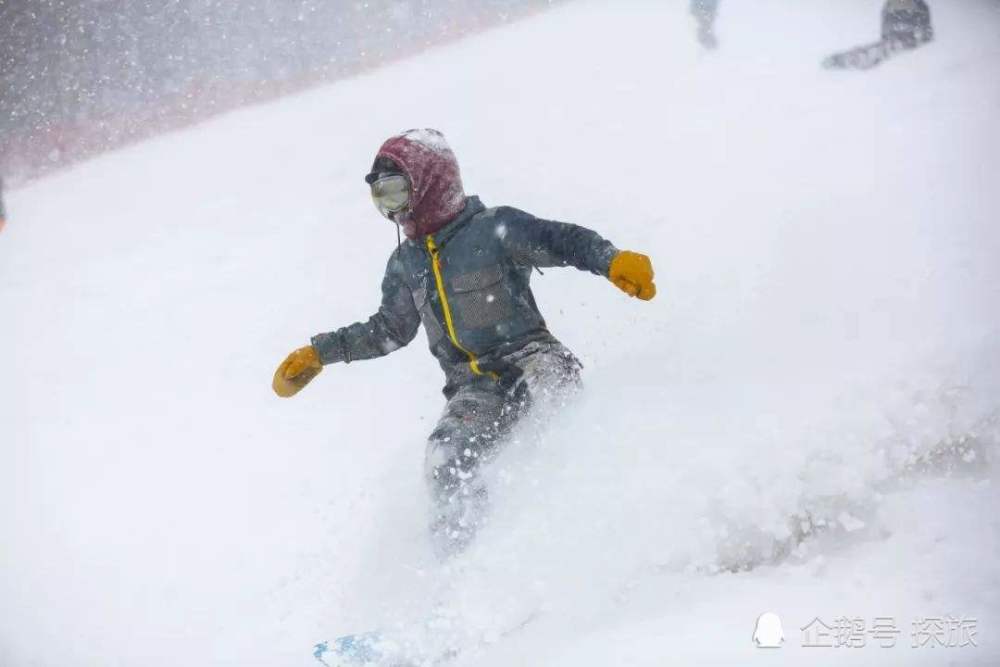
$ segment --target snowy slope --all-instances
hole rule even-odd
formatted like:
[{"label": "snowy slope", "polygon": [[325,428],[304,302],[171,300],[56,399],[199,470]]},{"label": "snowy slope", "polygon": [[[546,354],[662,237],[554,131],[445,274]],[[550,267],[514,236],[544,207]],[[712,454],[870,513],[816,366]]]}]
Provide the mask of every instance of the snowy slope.
[{"label": "snowy slope", "polygon": [[[91,161],[9,194],[9,225],[0,238],[0,361],[0,665],[307,665],[311,644],[347,632],[435,617],[440,627],[417,641],[455,643],[467,651],[457,664],[495,665],[996,664],[1000,659],[1000,531],[996,462],[1000,430],[1000,190],[1000,45],[1000,7],[988,0],[935,2],[936,43],[866,74],[823,72],[816,64],[828,53],[875,37],[877,0],[722,3],[717,54],[698,51],[685,2],[580,2],[328,88],[240,112]],[[469,192],[545,216],[593,226],[619,245],[652,255],[661,293],[653,303],[633,302],[593,275],[552,270],[534,281],[551,329],[585,360],[588,390],[549,430],[527,426],[496,468],[495,519],[468,555],[444,571],[434,564],[424,537],[423,440],[441,409],[440,374],[423,338],[382,361],[332,367],[296,399],[279,402],[268,387],[275,364],[312,334],[370,315],[395,233],[373,210],[361,179],[379,142],[394,131],[417,126],[441,127],[457,150]],[[894,616],[902,632],[896,648],[802,648],[798,628],[815,618]],[[911,620],[948,614],[978,619],[977,647],[910,649]],[[784,648],[762,652],[750,643],[755,618],[768,609],[783,617]],[[496,636],[531,615],[532,622],[501,640]]]}]

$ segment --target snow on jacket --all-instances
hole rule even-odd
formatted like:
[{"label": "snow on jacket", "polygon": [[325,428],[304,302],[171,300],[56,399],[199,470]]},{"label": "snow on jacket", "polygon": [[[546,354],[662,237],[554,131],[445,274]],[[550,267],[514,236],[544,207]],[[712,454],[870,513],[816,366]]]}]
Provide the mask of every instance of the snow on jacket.
[{"label": "snow on jacket", "polygon": [[529,285],[533,267],[571,266],[606,277],[617,248],[595,232],[573,224],[543,220],[511,207],[486,208],[476,196],[469,196],[457,216],[437,232],[405,241],[390,257],[382,284],[382,303],[377,313],[367,320],[311,338],[323,364],[375,358],[401,348],[413,340],[422,322],[432,351],[446,374],[445,395],[453,393],[459,385],[474,381],[508,385],[517,379],[517,369],[505,367],[502,357],[533,341],[554,340],[537,306]]}]

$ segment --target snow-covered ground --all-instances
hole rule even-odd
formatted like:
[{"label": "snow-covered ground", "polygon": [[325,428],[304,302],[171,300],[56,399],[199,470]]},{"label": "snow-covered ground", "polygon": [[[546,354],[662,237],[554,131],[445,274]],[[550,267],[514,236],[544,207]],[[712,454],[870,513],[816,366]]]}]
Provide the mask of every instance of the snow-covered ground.
[{"label": "snow-covered ground", "polygon": [[[866,74],[823,72],[821,57],[876,37],[879,0],[723,2],[717,26],[722,50],[708,55],[697,48],[686,2],[581,1],[333,86],[237,113],[106,156],[9,193],[9,223],[0,245],[0,666],[309,665],[311,644],[348,632],[434,619],[420,642],[463,647],[458,665],[996,664],[1000,659],[1000,493],[995,465],[1000,435],[1000,4],[987,0],[933,2],[937,41]],[[447,133],[461,161],[468,191],[548,217],[591,225],[618,244],[653,256],[660,294],[651,304],[629,300],[604,280],[569,270],[549,270],[534,283],[551,328],[586,362],[586,393],[544,431],[529,425],[495,467],[494,519],[471,551],[446,569],[434,564],[424,534],[423,442],[442,406],[440,374],[422,339],[384,360],[331,367],[292,401],[273,397],[269,377],[284,355],[314,334],[371,314],[395,233],[374,211],[361,178],[385,136],[413,126],[435,126]],[[816,617],[830,625],[841,618],[892,617],[900,631],[895,648],[803,648],[800,628]],[[949,615],[975,621],[975,647],[911,648],[913,621]],[[764,610],[778,613],[786,629],[783,649],[759,650],[750,642],[755,620]]]}]

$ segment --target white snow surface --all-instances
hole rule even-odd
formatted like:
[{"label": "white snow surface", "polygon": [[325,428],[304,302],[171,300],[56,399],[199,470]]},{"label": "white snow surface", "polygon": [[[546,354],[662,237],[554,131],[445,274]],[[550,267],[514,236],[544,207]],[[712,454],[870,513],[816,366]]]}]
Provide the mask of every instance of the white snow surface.
[{"label": "white snow surface", "polygon": [[[831,73],[817,67],[823,55],[875,38],[880,1],[722,2],[718,53],[701,52],[685,2],[578,2],[325,88],[239,112],[96,159],[9,193],[9,224],[0,237],[0,425],[0,666],[311,665],[311,644],[346,633],[393,626],[423,649],[460,648],[455,665],[505,665],[998,664],[1000,657],[1000,526],[996,464],[1000,429],[1000,5],[987,0],[933,2],[937,41],[868,73]],[[269,390],[273,368],[311,335],[366,317],[377,308],[380,279],[396,233],[372,208],[362,177],[383,139],[408,127],[440,127],[457,153],[469,192],[543,216],[583,224],[654,259],[659,295],[649,303],[629,299],[600,277],[554,268],[533,281],[551,330],[584,359],[586,391],[546,426],[528,423],[492,471],[494,518],[468,553],[445,567],[435,564],[425,535],[424,440],[443,406],[442,378],[423,337],[385,359],[330,367],[296,398],[280,401]],[[802,648],[800,626],[841,617],[894,617],[901,632],[895,648]],[[912,621],[949,614],[977,620],[976,648],[910,648]],[[784,622],[784,647],[757,650],[751,640],[756,618],[769,610]]]}]

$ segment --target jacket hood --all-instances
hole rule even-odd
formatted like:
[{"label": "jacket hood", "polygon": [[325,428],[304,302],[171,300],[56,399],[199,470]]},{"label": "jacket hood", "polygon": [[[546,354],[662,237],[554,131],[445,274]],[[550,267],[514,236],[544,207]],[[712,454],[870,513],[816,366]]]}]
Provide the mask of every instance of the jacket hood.
[{"label": "jacket hood", "polygon": [[408,238],[415,239],[434,233],[443,227],[464,209],[466,199],[456,158],[441,132],[433,129],[411,129],[387,140],[378,151],[377,157],[388,157],[398,164],[410,181],[411,187],[411,204],[409,210],[397,220]]}]

